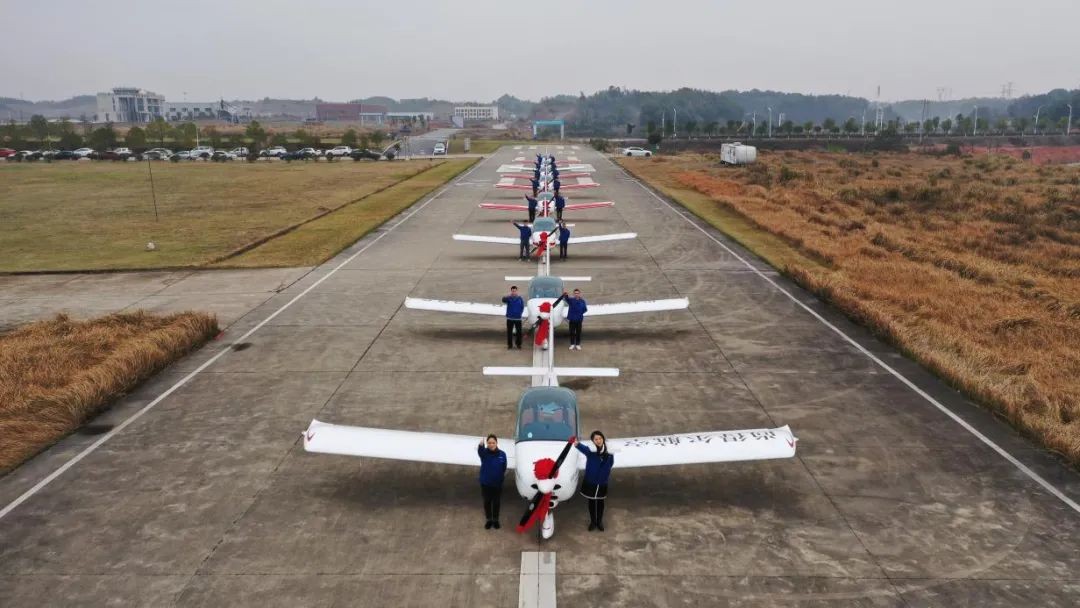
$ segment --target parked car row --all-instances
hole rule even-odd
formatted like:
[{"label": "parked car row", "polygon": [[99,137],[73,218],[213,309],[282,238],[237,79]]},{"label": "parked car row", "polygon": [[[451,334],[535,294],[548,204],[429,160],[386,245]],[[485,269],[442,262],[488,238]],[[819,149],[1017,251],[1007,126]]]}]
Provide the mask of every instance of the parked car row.
[{"label": "parked car row", "polygon": [[[193,160],[228,161],[248,158],[251,154],[247,147],[238,147],[228,151],[215,149],[209,146],[199,146],[191,150],[172,151],[166,148],[153,148],[141,153],[135,153],[128,147],[119,147],[111,150],[99,151],[86,147],[73,150],[25,150],[19,151],[8,148],[0,148],[0,159],[9,159],[17,161],[56,160],[78,160],[83,158],[118,161],[135,160],[168,160],[172,161]],[[349,157],[355,160],[368,159],[377,160],[384,157],[391,160],[396,156],[393,149],[384,154],[366,149],[355,149],[348,146],[338,146],[325,151],[311,147],[307,147],[291,152],[280,146],[275,146],[259,152],[259,156],[265,158],[278,158],[284,160],[304,160],[308,159]]]}]

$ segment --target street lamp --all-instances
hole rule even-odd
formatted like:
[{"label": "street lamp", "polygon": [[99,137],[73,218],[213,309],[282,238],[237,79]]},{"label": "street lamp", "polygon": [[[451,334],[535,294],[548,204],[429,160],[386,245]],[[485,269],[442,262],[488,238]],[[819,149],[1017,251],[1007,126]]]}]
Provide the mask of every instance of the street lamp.
[{"label": "street lamp", "polygon": [[1034,124],[1033,131],[1034,135],[1038,135],[1038,125],[1039,117],[1041,110],[1044,106],[1039,105],[1037,109],[1036,113],[1034,117]]},{"label": "street lamp", "polygon": [[772,109],[771,107],[767,107],[769,116],[768,135],[769,138],[773,137],[772,136]]}]

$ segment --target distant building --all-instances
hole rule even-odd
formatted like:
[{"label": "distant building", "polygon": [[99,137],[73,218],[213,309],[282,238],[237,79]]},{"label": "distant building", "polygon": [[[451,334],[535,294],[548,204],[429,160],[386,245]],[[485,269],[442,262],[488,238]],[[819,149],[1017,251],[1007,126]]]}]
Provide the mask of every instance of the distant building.
[{"label": "distant building", "polygon": [[118,87],[109,92],[97,94],[97,111],[96,118],[97,122],[134,123],[148,123],[163,115],[165,101],[163,96],[152,92],[136,88],[124,87]]},{"label": "distant building", "polygon": [[399,111],[394,112],[387,112],[386,116],[389,119],[409,119],[414,118],[419,119],[423,118],[425,120],[429,121],[434,119],[434,113],[430,112],[416,111],[417,112]]},{"label": "distant building", "polygon": [[203,102],[186,102],[169,102],[165,104],[164,118],[170,122],[204,120],[221,120],[229,122],[247,122],[253,118],[252,108],[236,106],[223,101]]},{"label": "distant building", "polygon": [[317,120],[322,122],[333,121],[359,122],[361,124],[383,125],[387,119],[387,107],[382,105],[353,103],[318,103],[315,107]]},{"label": "distant building", "polygon": [[499,118],[498,106],[463,106],[454,108],[454,115],[464,120],[487,121],[497,121]]}]

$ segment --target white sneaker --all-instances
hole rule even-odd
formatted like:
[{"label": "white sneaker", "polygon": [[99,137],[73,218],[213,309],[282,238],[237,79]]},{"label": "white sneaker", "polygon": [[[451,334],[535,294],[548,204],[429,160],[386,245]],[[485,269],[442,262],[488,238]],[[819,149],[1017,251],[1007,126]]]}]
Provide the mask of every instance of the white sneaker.
[{"label": "white sneaker", "polygon": [[580,351],[583,348],[579,345],[576,345],[576,350]]},{"label": "white sneaker", "polygon": [[569,348],[570,351],[575,350],[575,346],[574,345],[570,345]]}]

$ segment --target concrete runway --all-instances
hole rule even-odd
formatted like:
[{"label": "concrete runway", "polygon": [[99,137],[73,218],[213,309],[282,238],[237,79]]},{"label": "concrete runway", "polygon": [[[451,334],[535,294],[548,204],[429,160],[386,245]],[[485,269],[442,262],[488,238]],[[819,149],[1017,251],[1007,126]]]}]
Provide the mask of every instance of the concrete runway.
[{"label": "concrete runway", "polygon": [[[595,165],[601,187],[575,195],[572,201],[615,200],[617,207],[573,214],[577,235],[636,230],[639,240],[574,247],[562,273],[595,277],[580,286],[591,303],[687,295],[690,311],[588,320],[581,352],[557,351],[561,365],[617,366],[623,375],[614,379],[573,379],[565,383],[578,392],[585,434],[598,427],[610,437],[790,425],[800,439],[798,458],[781,461],[614,471],[604,533],[587,533],[585,503],[573,499],[558,509],[556,538],[541,545],[530,535],[485,530],[475,469],[304,454],[298,439],[312,417],[343,424],[470,434],[512,435],[515,404],[526,379],[482,377],[482,365],[526,365],[529,351],[505,351],[502,320],[403,310],[405,295],[499,302],[506,273],[529,275],[535,266],[514,261],[515,247],[452,242],[452,232],[513,236],[508,213],[477,210],[480,200],[521,200],[516,194],[492,189],[499,164],[533,152],[505,148],[448,187],[238,318],[224,336],[148,383],[94,422],[96,428],[120,423],[205,363],[222,355],[114,436],[74,435],[0,481],[0,510],[95,441],[109,439],[0,519],[0,601],[1,605],[284,606],[512,606],[517,601],[523,551],[556,551],[558,604],[565,606],[1075,606],[1080,604],[1080,515],[1063,499],[1080,500],[1080,478],[896,352],[859,329],[711,230],[702,230],[592,151],[566,148],[556,156],[576,155]],[[1058,498],[926,399],[935,399],[1063,494]],[[922,396],[795,302],[802,302],[927,394]],[[508,482],[504,495],[502,523],[517,519],[523,506]]]}]

